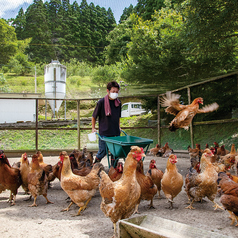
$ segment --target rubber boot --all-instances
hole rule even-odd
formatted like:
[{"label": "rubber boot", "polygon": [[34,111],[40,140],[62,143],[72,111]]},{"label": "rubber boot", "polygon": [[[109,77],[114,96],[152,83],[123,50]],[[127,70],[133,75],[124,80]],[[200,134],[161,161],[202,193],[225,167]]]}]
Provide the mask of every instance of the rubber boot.
[{"label": "rubber boot", "polygon": [[102,161],[96,157],[94,163],[93,164],[100,162]]},{"label": "rubber boot", "polygon": [[117,165],[117,161],[115,164],[115,160],[116,161],[114,156],[111,154],[111,166],[113,166],[115,168]]}]

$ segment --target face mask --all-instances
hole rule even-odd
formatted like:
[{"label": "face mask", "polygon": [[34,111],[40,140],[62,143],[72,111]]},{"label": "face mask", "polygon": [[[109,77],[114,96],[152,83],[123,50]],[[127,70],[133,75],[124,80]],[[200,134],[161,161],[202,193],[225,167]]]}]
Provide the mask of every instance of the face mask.
[{"label": "face mask", "polygon": [[112,99],[116,99],[118,97],[118,93],[110,93],[110,98]]}]

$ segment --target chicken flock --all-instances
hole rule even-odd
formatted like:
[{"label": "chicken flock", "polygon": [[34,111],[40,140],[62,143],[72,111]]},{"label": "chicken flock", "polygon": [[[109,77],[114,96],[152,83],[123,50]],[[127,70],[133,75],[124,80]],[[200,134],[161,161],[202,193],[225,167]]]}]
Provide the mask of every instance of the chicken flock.
[{"label": "chicken flock", "polygon": [[[6,190],[10,190],[9,201],[11,205],[16,205],[16,196],[20,186],[29,195],[29,199],[34,198],[33,204],[28,206],[33,207],[38,206],[37,201],[37,197],[41,195],[45,197],[47,205],[54,203],[48,199],[47,194],[49,188],[51,188],[51,182],[58,179],[63,190],[67,195],[71,202],[66,208],[60,211],[69,211],[70,207],[75,204],[79,207],[76,216],[81,215],[95,195],[98,189],[102,198],[100,208],[106,217],[110,218],[114,228],[114,232],[113,236],[117,238],[117,222],[139,212],[139,205],[142,200],[149,200],[148,208],[154,208],[153,201],[156,195],[161,199],[161,189],[169,204],[169,209],[175,208],[176,196],[184,189],[187,195],[189,205],[184,207],[187,209],[195,209],[194,202],[202,202],[206,196],[214,205],[214,210],[220,209],[222,210],[226,209],[229,213],[232,226],[235,222],[238,227],[238,154],[233,143],[230,151],[225,149],[224,145],[220,146],[216,141],[213,146],[209,147],[207,143],[203,150],[199,144],[196,144],[196,148],[192,148],[188,145],[188,152],[190,156],[190,163],[188,163],[188,172],[184,178],[180,173],[176,165],[179,161],[173,150],[167,143],[162,147],[158,144],[148,152],[155,158],[158,157],[167,158],[167,165],[164,171],[160,170],[156,163],[155,159],[150,160],[148,171],[145,172],[143,157],[145,157],[144,149],[134,145],[123,162],[119,161],[115,167],[111,166],[107,172],[101,163],[93,163],[93,153],[90,151],[86,157],[86,147],[82,151],[74,150],[68,155],[66,151],[60,152],[58,162],[54,165],[44,163],[44,158],[40,151],[33,155],[30,163],[27,153],[23,153],[19,161],[11,166],[3,150],[0,150],[0,193]],[[180,128],[188,129],[189,125],[196,114],[211,112],[217,109],[218,105],[214,103],[199,110],[199,104],[203,104],[203,98],[196,98],[190,105],[182,105],[178,103],[179,95],[168,93],[162,98],[162,106],[167,107],[165,111],[176,116],[171,122],[169,129],[174,131]],[[215,202],[216,196],[220,196],[220,202],[222,206]]]},{"label": "chicken flock", "polygon": [[[132,146],[131,149],[124,162],[118,162],[116,168],[110,167],[108,172],[105,171],[104,166],[100,163],[93,164],[93,154],[90,152],[87,157],[85,149],[82,151],[75,150],[68,155],[66,151],[62,151],[59,156],[59,161],[54,165],[44,163],[43,156],[40,151],[33,155],[30,163],[27,153],[23,153],[18,163],[15,163],[11,166],[4,151],[0,150],[0,192],[6,190],[10,190],[9,202],[15,206],[17,192],[20,185],[24,189],[25,194],[29,194],[29,199],[34,198],[32,206],[38,206],[37,201],[37,197],[41,195],[45,197],[47,205],[54,203],[47,198],[47,191],[51,186],[51,182],[55,179],[59,180],[62,188],[71,200],[70,205],[60,211],[69,211],[72,204],[76,204],[80,208],[75,216],[81,215],[98,189],[102,199],[100,207],[106,217],[110,218],[114,226],[114,235],[116,238],[116,223],[121,219],[127,218],[138,212],[139,205],[141,200],[149,200],[148,208],[154,208],[153,201],[156,195],[160,199],[162,190],[169,204],[168,208],[173,209],[176,201],[176,196],[184,189],[187,194],[189,206],[184,207],[188,209],[195,209],[194,202],[201,202],[206,196],[214,205],[214,209],[225,209],[229,212],[232,226],[235,222],[238,227],[238,176],[231,175],[232,168],[237,175],[238,154],[233,144],[230,151],[225,150],[224,146],[220,147],[215,141],[214,146],[208,148],[207,144],[203,151],[198,143],[193,150],[189,145],[188,149],[191,165],[185,178],[179,173],[176,166],[178,159],[174,152],[170,154],[167,159],[167,165],[164,172],[157,167],[155,159],[150,160],[148,171],[144,172],[143,158],[145,155],[143,149],[137,146]],[[221,206],[214,201],[216,196],[220,196]]]}]

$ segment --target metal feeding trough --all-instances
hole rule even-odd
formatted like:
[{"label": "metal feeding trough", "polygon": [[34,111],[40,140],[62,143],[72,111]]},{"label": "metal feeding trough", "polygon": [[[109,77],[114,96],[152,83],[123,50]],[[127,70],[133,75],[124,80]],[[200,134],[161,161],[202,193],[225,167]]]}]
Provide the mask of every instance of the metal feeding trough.
[{"label": "metal feeding trough", "polygon": [[199,238],[228,238],[228,236],[222,235],[218,233],[206,231],[204,229],[200,229],[192,226],[169,220],[154,216],[148,215],[139,216],[132,218],[121,220],[119,222],[119,237],[122,238],[167,238]]}]

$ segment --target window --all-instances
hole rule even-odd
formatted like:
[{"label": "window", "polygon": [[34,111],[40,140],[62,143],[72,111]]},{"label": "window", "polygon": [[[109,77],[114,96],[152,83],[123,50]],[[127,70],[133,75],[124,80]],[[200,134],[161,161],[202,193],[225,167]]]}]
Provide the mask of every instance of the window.
[{"label": "window", "polygon": [[124,110],[128,110],[128,104],[124,105],[123,105],[121,110],[123,111]]}]

